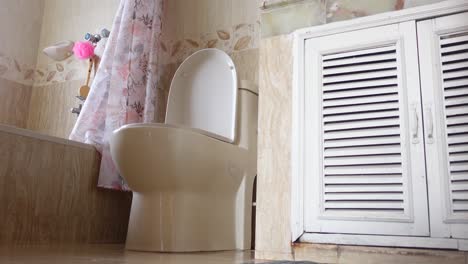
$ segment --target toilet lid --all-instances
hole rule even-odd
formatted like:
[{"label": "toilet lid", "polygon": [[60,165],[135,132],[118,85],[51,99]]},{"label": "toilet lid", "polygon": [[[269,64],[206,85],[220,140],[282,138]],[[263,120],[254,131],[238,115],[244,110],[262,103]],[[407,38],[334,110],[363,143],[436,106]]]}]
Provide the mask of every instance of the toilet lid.
[{"label": "toilet lid", "polygon": [[213,134],[219,139],[232,143],[235,139],[236,110],[237,102],[237,75],[234,63],[226,53],[217,49],[204,49],[193,54],[184,61],[176,72],[171,85],[168,101],[166,119],[167,124],[175,125],[204,130]]}]

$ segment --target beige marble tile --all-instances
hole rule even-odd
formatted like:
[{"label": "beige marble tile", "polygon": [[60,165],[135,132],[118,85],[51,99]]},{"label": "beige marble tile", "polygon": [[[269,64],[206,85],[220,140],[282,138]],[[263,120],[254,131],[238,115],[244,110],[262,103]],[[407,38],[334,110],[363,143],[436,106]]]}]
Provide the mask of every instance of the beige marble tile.
[{"label": "beige marble tile", "polygon": [[31,1],[29,0],[1,0],[0,4],[0,76],[1,78],[28,85],[32,85],[34,76],[40,35],[41,23],[43,12],[44,0]]},{"label": "beige marble tile", "polygon": [[378,1],[360,0],[308,0],[298,4],[295,0],[288,4],[283,4],[278,8],[271,8],[262,12],[261,17],[261,30],[262,37],[266,37],[290,33],[296,29],[340,21],[348,20],[360,17],[413,7],[436,3],[445,0],[382,0]]},{"label": "beige marble tile", "polygon": [[259,72],[259,49],[250,49],[245,51],[235,52],[231,53],[230,55],[236,67],[237,74],[239,80],[247,80],[253,82],[258,85],[259,77],[258,78]]},{"label": "beige marble tile", "polygon": [[408,8],[425,5],[432,4],[444,1],[447,1],[445,0],[406,0],[404,1],[405,3],[404,8]]},{"label": "beige marble tile", "polygon": [[291,171],[290,152],[291,147],[292,69],[292,38],[288,36],[281,36],[262,40],[260,50],[259,100],[258,157],[257,195],[256,248],[259,252],[270,252],[283,255],[291,255],[291,239],[290,210],[291,203],[290,188]]},{"label": "beige marble tile", "polygon": [[[86,264],[90,263],[115,264],[145,264],[149,263],[154,264],[164,263],[179,264],[242,264],[271,263],[271,261],[254,259],[252,251],[228,251],[222,252],[171,254],[144,252],[125,251],[123,245],[96,245],[56,246],[47,246],[36,246],[16,247],[6,246],[0,247],[0,263],[5,264],[48,264],[63,263]],[[352,249],[342,249],[344,253],[342,257],[339,258],[339,262],[324,262],[317,260],[317,263],[356,263],[360,264],[367,263],[390,263],[394,264],[441,263],[451,264],[464,263],[463,254],[447,251],[406,250],[382,248],[370,248],[362,247],[357,251],[363,255],[355,255],[352,259],[346,252]],[[373,251],[373,254],[380,254],[380,257],[367,255],[369,251]]]},{"label": "beige marble tile", "polygon": [[34,83],[35,73],[35,64],[29,64],[21,62],[20,60],[16,58],[6,54],[2,54],[1,47],[0,49],[0,78],[3,79],[19,83],[25,85],[31,85]]},{"label": "beige marble tile", "polygon": [[294,245],[294,259],[297,261],[312,261],[318,263],[327,263],[331,264],[338,263],[339,255],[338,249],[338,245],[312,244],[304,244],[298,243]]},{"label": "beige marble tile", "polygon": [[258,42],[260,38],[259,10],[255,1],[249,0],[202,0],[196,1],[174,0],[166,1],[166,10],[163,20],[164,25],[162,35],[162,40],[160,54],[163,64],[180,63],[186,58],[194,52],[203,48],[215,48],[220,49],[228,53],[255,48],[258,48]]},{"label": "beige marble tile", "polygon": [[339,246],[339,258],[338,263],[344,263],[357,264],[368,263],[391,264],[404,264],[408,263],[415,264],[438,264],[442,263],[447,264],[464,264],[465,260],[465,253],[458,251],[431,250],[413,249],[389,248],[369,247]]},{"label": "beige marble tile", "polygon": [[293,261],[294,259],[294,257],[292,253],[291,252],[287,253],[277,252],[272,252],[256,250],[255,253],[255,258],[258,260],[264,260],[269,262],[272,261]]},{"label": "beige marble tile", "polygon": [[31,86],[25,85],[10,81],[0,78],[0,123],[25,128],[27,122],[29,109],[29,105],[31,94]]},{"label": "beige marble tile", "polygon": [[377,1],[361,0],[327,0],[327,23],[352,19],[357,17],[361,17],[390,11],[398,10],[403,8],[403,0],[381,0]]},{"label": "beige marble tile", "polygon": [[[131,194],[100,189],[96,187],[100,162],[98,153],[92,148],[85,148],[17,134],[11,132],[0,132],[0,245],[59,244],[90,243],[121,243],[125,241],[131,202]],[[2,259],[0,252],[0,263],[5,263]]]},{"label": "beige marble tile", "polygon": [[53,84],[45,86],[33,86],[32,90],[27,128],[31,130],[53,136],[64,138],[68,138],[69,135],[76,121],[77,117],[76,115],[71,113],[70,109],[77,106],[81,102],[74,97],[78,94],[79,87],[84,84],[85,80],[79,80],[77,81],[73,81]]},{"label": "beige marble tile", "polygon": [[291,33],[296,29],[301,28],[324,24],[326,22],[325,11],[325,2],[322,0],[309,0],[295,4],[288,5],[277,8],[269,9],[261,13],[261,29],[262,37],[272,36]]},{"label": "beige marble tile", "polygon": [[0,263],[5,264],[61,264],[65,263],[82,264],[96,263],[97,264],[195,264],[250,264],[261,263],[264,261],[257,261],[253,259],[253,252],[249,251],[232,251],[220,252],[198,253],[170,254],[143,252],[125,251],[122,245],[88,245],[90,246],[58,247],[36,247],[16,248],[6,247],[0,248]]},{"label": "beige marble tile", "polygon": [[36,0],[32,1],[28,0],[2,0],[0,3],[0,55],[2,54],[11,58],[16,59],[18,63],[23,63],[32,65],[36,64],[38,46],[39,42],[42,16],[43,12],[44,0]]},{"label": "beige marble tile", "polygon": [[166,64],[160,66],[160,73],[157,91],[156,105],[155,122],[164,123],[165,119],[167,105],[167,101],[170,89],[171,83],[176,71],[180,64]]},{"label": "beige marble tile", "polygon": [[409,249],[405,248],[370,247],[360,246],[325,245],[317,244],[308,244],[302,243],[294,245],[294,252],[295,260],[300,260],[313,261],[319,263],[340,263],[361,264],[365,263],[400,264],[404,264],[408,263],[415,264],[421,263],[422,264],[442,263],[447,264],[463,264],[466,260],[466,253],[458,251],[438,250]]},{"label": "beige marble tile", "polygon": [[226,30],[235,25],[244,24],[255,24],[259,19],[259,12],[256,1],[250,0],[199,0],[195,1],[179,0],[166,0],[166,11],[164,19],[164,34],[169,35],[172,40],[181,40],[189,38],[197,39],[204,34],[221,30]]}]

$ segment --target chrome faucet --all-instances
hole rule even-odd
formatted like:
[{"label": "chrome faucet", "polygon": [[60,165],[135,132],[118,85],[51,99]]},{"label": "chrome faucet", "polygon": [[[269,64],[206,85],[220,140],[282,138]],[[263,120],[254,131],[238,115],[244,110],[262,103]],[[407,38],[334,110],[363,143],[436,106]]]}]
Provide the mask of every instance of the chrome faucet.
[{"label": "chrome faucet", "polygon": [[82,103],[81,105],[80,103],[78,108],[73,108],[71,109],[71,113],[79,115],[82,109]]},{"label": "chrome faucet", "polygon": [[[71,113],[79,115],[82,109],[83,105],[82,103],[80,104],[79,104],[78,108],[73,108],[71,109]],[[81,96],[76,96],[76,98],[80,100],[82,102],[83,102],[87,99]]]}]

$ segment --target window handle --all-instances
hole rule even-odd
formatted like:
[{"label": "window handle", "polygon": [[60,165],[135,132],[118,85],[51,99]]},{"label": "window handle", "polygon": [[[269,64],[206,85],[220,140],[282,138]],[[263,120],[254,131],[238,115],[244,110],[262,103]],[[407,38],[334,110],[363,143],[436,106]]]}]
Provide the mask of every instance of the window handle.
[{"label": "window handle", "polygon": [[434,123],[432,111],[432,107],[429,105],[427,105],[425,111],[425,117],[424,117],[426,121],[426,130],[427,138],[426,143],[431,144],[434,142]]},{"label": "window handle", "polygon": [[411,136],[412,140],[411,138],[413,144],[418,144],[419,142],[419,118],[418,114],[417,105],[415,104],[412,105],[413,118],[412,131]]}]

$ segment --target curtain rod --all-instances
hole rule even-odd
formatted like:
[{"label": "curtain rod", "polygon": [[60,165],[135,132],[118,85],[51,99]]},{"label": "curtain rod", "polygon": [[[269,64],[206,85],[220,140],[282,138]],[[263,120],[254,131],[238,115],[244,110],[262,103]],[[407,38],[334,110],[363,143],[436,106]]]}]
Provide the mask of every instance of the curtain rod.
[{"label": "curtain rod", "polygon": [[305,1],[303,0],[263,0],[265,1],[261,1],[260,9],[264,10],[278,6],[282,5],[286,5],[295,3]]}]

